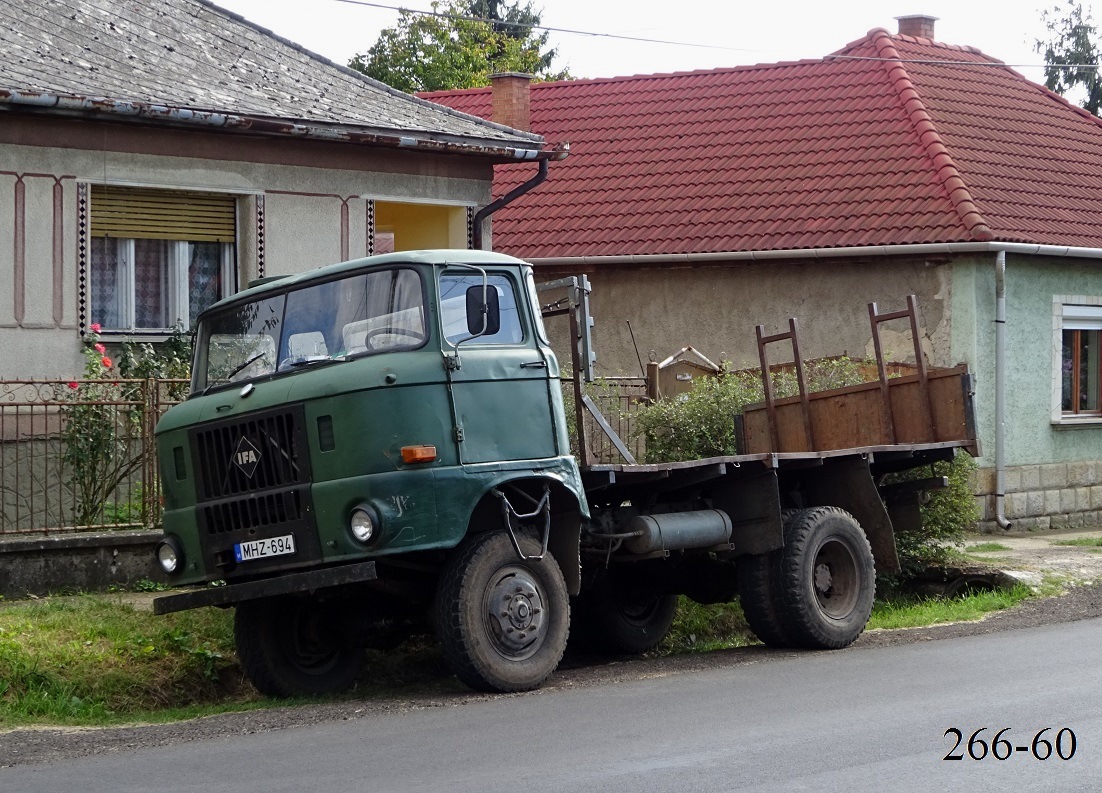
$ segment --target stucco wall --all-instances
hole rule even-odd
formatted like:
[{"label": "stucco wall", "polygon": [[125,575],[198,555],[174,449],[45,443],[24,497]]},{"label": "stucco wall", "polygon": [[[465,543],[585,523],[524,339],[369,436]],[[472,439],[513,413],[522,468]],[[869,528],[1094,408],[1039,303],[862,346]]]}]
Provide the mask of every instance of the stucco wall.
[{"label": "stucco wall", "polygon": [[[77,183],[81,182],[224,191],[238,194],[238,271],[241,284],[256,276],[261,249],[266,275],[299,272],[341,259],[367,255],[368,198],[435,202],[454,205],[483,205],[489,201],[492,170],[487,162],[454,156],[436,156],[305,141],[276,141],[213,133],[155,132],[127,126],[6,119],[0,131],[0,239],[10,240],[0,246],[0,379],[72,378],[83,368],[78,341],[79,301]],[[257,196],[264,196],[264,239],[257,234]]]},{"label": "stucco wall", "polygon": [[[1053,423],[1053,370],[1060,349],[1054,345],[1053,298],[1058,295],[1102,297],[1102,263],[1093,260],[1019,256],[1007,255],[1006,286],[1006,491],[1005,514],[1017,528],[1059,528],[1097,523],[1102,513],[1102,424],[1069,426]],[[971,365],[976,378],[977,423],[984,450],[977,486],[986,527],[993,528],[994,508],[995,402],[995,254],[959,260],[952,275],[953,354]]]},{"label": "stucco wall", "polygon": [[[915,259],[872,259],[861,262],[837,260],[757,263],[685,268],[657,268],[595,267],[586,271],[593,285],[592,310],[596,320],[594,331],[599,373],[606,375],[641,375],[626,321],[630,321],[644,361],[653,354],[657,361],[689,344],[717,363],[725,359],[738,368],[758,365],[755,326],[763,323],[768,334],[788,330],[788,317],[798,318],[803,358],[847,354],[858,358],[873,354],[867,304],[876,301],[881,313],[904,309],[908,294],[917,294],[924,325],[922,344],[930,364],[951,366],[949,310],[952,279],[951,270],[944,262]],[[908,325],[901,321],[882,325],[885,350],[895,360],[914,360]],[[556,350],[565,356],[565,322],[553,322],[549,328],[556,341]],[[779,343],[771,353],[770,362],[790,361],[790,349]],[[537,268],[537,276],[545,280],[554,274]]]},{"label": "stucco wall", "polygon": [[[1006,444],[1008,466],[1040,465],[1102,458],[1102,422],[1092,426],[1060,426],[1052,424],[1052,384],[1054,356],[1060,354],[1053,346],[1053,295],[1084,295],[1102,297],[1102,261],[1008,255],[1006,275],[1006,331],[1007,337]],[[953,354],[971,364],[977,380],[977,410],[980,435],[989,440],[982,463],[994,463],[994,359],[995,350],[994,313],[995,309],[994,254],[959,263],[953,274]]]}]

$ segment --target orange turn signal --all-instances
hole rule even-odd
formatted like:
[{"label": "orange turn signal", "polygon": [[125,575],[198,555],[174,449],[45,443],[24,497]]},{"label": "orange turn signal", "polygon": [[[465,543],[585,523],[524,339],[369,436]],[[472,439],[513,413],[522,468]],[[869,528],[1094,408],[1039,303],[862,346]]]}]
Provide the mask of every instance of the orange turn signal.
[{"label": "orange turn signal", "polygon": [[435,461],[437,454],[436,447],[432,445],[414,445],[401,447],[401,451],[403,462],[408,464],[419,463],[425,463]]}]

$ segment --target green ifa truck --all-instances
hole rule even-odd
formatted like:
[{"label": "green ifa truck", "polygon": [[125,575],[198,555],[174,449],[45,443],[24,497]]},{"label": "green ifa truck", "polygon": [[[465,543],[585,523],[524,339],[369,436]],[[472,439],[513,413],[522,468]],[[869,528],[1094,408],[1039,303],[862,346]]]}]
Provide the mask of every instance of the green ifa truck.
[{"label": "green ifa truck", "polygon": [[[766,644],[787,647],[840,648],[854,641],[866,625],[874,597],[874,568],[896,569],[895,529],[916,524],[922,493],[944,483],[936,477],[888,486],[887,475],[952,457],[960,448],[976,453],[970,379],[964,367],[888,377],[858,387],[807,394],[775,400],[766,377],[766,401],[739,416],[740,454],[688,462],[639,464],[602,419],[583,387],[592,374],[588,280],[581,276],[538,286],[528,263],[492,252],[445,250],[386,254],[260,282],[204,311],[198,322],[190,396],[165,414],[156,428],[164,529],[156,558],[176,590],[154,601],[158,614],[204,606],[235,607],[235,639],[243,668],[261,693],[279,697],[345,690],[362,674],[366,648],[390,648],[414,633],[434,631],[457,678],[480,691],[531,690],[547,680],[561,660],[569,633],[614,653],[643,653],[658,644],[670,628],[679,594],[707,603],[740,599],[750,626]],[[567,318],[572,371],[561,372],[542,317],[561,314]],[[623,452],[623,462],[595,462],[586,433],[602,426]],[[795,321],[790,334],[759,335],[759,347],[784,338],[797,345]]]}]

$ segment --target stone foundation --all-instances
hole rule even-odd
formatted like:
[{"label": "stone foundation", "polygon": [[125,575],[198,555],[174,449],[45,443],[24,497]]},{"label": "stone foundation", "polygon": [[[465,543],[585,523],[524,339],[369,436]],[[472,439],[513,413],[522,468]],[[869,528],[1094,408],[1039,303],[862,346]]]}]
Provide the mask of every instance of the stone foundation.
[{"label": "stone foundation", "polygon": [[[1048,530],[1102,526],[1102,460],[1008,467],[1006,471],[1004,513],[1014,530]],[[977,470],[974,490],[982,517],[978,528],[982,532],[1002,531],[995,521],[995,472],[992,467]]]}]

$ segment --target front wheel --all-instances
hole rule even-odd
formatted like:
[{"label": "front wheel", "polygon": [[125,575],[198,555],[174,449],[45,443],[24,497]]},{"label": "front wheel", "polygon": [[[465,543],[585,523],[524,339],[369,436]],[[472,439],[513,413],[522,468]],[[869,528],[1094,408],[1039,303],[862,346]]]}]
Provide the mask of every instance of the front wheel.
[{"label": "front wheel", "polygon": [[236,608],[234,626],[237,652],[244,671],[256,688],[264,695],[275,697],[313,696],[340,693],[352,685],[362,666],[364,655],[362,649],[350,646],[344,639],[332,613],[316,602],[298,598],[278,598],[242,602]]},{"label": "front wheel", "polygon": [[[444,656],[460,681],[479,691],[512,692],[535,689],[553,673],[564,653],[569,629],[569,601],[561,571],[552,556],[521,561],[505,533],[495,531],[471,536],[458,547],[440,579],[435,604],[435,621]],[[541,546],[533,539],[523,535],[518,539],[526,557],[538,554]]]},{"label": "front wheel", "polygon": [[875,592],[875,570],[871,548],[861,527],[849,513],[836,507],[818,507],[796,511],[785,522],[785,545],[781,551],[776,584],[780,595],[779,614],[786,636],[797,646],[819,649],[836,649],[850,645],[863,631],[871,614]]}]

